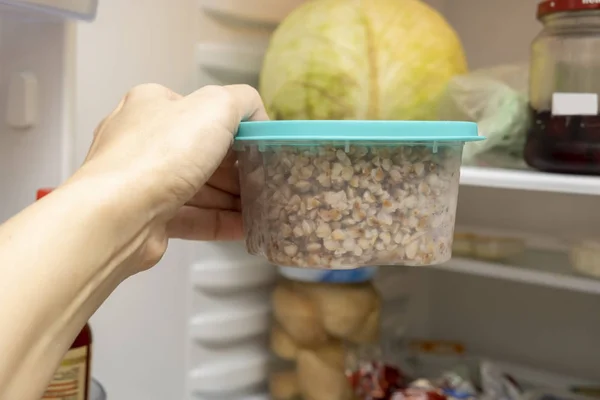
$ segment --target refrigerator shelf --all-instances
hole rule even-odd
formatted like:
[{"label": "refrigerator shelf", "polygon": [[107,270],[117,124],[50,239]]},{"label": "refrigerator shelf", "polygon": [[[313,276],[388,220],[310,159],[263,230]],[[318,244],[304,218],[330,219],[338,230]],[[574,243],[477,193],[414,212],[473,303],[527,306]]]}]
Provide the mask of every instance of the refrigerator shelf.
[{"label": "refrigerator shelf", "polygon": [[600,294],[600,280],[583,276],[573,270],[567,252],[528,249],[524,254],[509,261],[501,263],[490,262],[463,258],[453,258],[449,261],[433,268],[446,271],[451,271],[531,284],[592,294]]},{"label": "refrigerator shelf", "polygon": [[600,195],[600,178],[596,177],[575,175],[555,174],[526,170],[513,170],[493,168],[473,167],[463,167],[461,170],[461,177],[460,184],[467,186],[475,186],[493,188],[561,193],[585,195]]},{"label": "refrigerator shelf", "polygon": [[247,75],[258,76],[262,63],[262,59],[267,47],[267,42],[262,43],[201,43],[197,45],[197,62],[200,67],[210,72],[217,74],[221,74],[227,72],[243,75]]},{"label": "refrigerator shelf", "polygon": [[244,0],[223,1],[221,0],[200,0],[199,5],[201,9],[210,14],[238,21],[263,25],[273,28],[277,26],[285,17],[290,12],[302,3],[302,0],[285,1],[275,0],[256,0],[251,2]]}]

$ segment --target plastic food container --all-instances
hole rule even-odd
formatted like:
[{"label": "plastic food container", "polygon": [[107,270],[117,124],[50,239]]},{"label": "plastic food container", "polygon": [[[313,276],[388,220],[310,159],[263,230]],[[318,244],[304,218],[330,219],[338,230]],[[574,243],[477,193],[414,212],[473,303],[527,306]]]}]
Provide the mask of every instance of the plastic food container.
[{"label": "plastic food container", "polygon": [[503,234],[481,230],[464,228],[466,229],[456,228],[454,235],[453,248],[453,255],[456,256],[491,261],[499,261],[508,259],[522,254],[525,250],[525,240],[521,238]]},{"label": "plastic food container", "polygon": [[234,145],[239,159],[242,203],[247,249],[251,254],[264,256],[272,263],[285,266],[338,269],[378,265],[431,265],[447,261],[451,256],[462,149],[465,142],[480,140],[475,122],[370,121],[266,121],[241,123]]},{"label": "plastic food container", "polygon": [[544,0],[538,4],[537,16],[543,25],[543,29],[533,42],[531,47],[530,80],[529,97],[532,116],[525,149],[525,161],[532,167],[544,171],[553,172],[587,174],[600,174],[600,113],[598,98],[600,94],[600,2],[584,0]]},{"label": "plastic food container", "polygon": [[381,308],[381,299],[372,282],[375,268],[362,268],[349,271],[332,271],[280,268],[281,279],[276,286],[272,296],[274,316],[270,340],[273,359],[269,382],[271,398],[275,400],[300,399],[322,400],[337,399],[351,400],[351,385],[346,373],[347,360],[354,346],[378,343]]},{"label": "plastic food container", "polygon": [[570,256],[572,267],[578,272],[582,274],[598,278],[600,278],[600,240],[595,240],[590,239],[586,240],[583,240],[571,247]]}]

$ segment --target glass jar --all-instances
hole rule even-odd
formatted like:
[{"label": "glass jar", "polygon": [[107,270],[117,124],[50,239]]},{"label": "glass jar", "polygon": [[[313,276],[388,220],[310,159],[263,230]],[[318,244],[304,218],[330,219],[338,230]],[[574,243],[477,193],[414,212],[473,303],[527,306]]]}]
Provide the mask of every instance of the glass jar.
[{"label": "glass jar", "polygon": [[101,384],[97,381],[94,379],[91,380],[90,392],[90,396],[89,396],[91,400],[107,400],[107,396],[105,391]]},{"label": "glass jar", "polygon": [[529,94],[532,117],[525,148],[525,160],[533,168],[549,172],[588,174],[600,174],[600,120],[598,104],[598,96],[600,92],[600,2],[596,0],[547,0],[539,3],[537,16],[543,25],[543,30],[534,40],[531,47],[530,84]]},{"label": "glass jar", "polygon": [[[280,267],[280,278],[272,295],[273,315],[270,343],[273,359],[269,382],[271,398],[275,400],[309,399],[314,400],[347,400],[356,399],[356,367],[374,361],[383,366],[392,364],[385,358],[391,354],[382,355],[384,333],[382,313],[385,309],[381,296],[374,283],[375,267],[333,271]],[[398,380],[400,376],[391,365],[386,369],[386,377]]]}]

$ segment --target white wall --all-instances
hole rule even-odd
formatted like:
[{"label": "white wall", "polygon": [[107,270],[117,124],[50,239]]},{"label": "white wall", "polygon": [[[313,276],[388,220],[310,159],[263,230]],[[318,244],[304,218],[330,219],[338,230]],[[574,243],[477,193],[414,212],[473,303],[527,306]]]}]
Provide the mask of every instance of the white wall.
[{"label": "white wall", "polygon": [[[97,20],[91,24],[78,24],[77,47],[77,158],[79,163],[84,158],[95,127],[100,120],[113,109],[128,89],[138,83],[157,82],[183,93],[194,89],[193,50],[196,25],[196,3],[192,0],[100,0]],[[95,315],[91,320],[94,337],[93,373],[106,387],[110,400],[176,400],[184,398],[186,300],[185,285],[188,272],[183,243],[175,243],[157,268],[134,277],[123,284]]]}]

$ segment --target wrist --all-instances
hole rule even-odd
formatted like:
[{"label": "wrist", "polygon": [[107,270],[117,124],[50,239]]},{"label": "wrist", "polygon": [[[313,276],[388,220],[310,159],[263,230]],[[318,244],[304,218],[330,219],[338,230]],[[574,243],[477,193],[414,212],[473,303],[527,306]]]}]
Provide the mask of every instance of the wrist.
[{"label": "wrist", "polygon": [[173,203],[171,199],[166,198],[158,182],[165,181],[150,171],[137,171],[133,168],[125,168],[123,172],[96,173],[86,165],[82,168],[60,187],[55,191],[63,194],[66,201],[71,201],[73,207],[88,209],[96,215],[91,218],[102,226],[102,231],[109,232],[114,244],[127,253],[125,267],[130,275],[154,265],[160,258],[166,249],[166,237],[165,228],[172,212],[164,206]]}]

